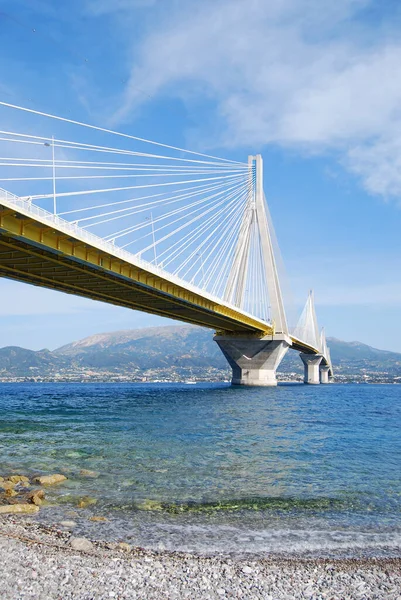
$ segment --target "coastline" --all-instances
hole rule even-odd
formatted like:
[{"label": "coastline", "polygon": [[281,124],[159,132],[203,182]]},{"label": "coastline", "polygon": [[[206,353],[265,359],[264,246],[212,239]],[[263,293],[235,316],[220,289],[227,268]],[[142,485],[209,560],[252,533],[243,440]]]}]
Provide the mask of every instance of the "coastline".
[{"label": "coastline", "polygon": [[211,557],[168,551],[152,551],[139,548],[119,547],[117,543],[93,542],[88,551],[76,550],[71,545],[72,533],[53,527],[44,526],[27,517],[3,516],[0,520],[0,571],[2,600],[39,599],[73,599],[140,598],[153,599],[168,598],[247,598],[252,599],[345,598],[350,599],[373,598],[399,599],[401,592],[401,558],[323,559],[282,558],[265,556],[243,558],[221,555]]}]

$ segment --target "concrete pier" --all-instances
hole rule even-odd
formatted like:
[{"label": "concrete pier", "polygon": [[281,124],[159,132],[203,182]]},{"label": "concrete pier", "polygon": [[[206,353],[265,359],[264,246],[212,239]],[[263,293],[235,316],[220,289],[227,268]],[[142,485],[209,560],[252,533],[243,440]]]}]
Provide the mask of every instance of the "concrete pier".
[{"label": "concrete pier", "polygon": [[257,339],[252,338],[229,336],[222,336],[216,335],[214,338],[232,368],[232,385],[259,386],[277,386],[276,370],[281,361],[291,344],[291,339],[284,334],[278,334]]},{"label": "concrete pier", "polygon": [[320,383],[323,384],[328,384],[329,382],[329,373],[330,369],[329,365],[320,365]]},{"label": "concrete pier", "polygon": [[312,354],[300,353],[300,356],[304,364],[304,383],[309,384],[320,384],[320,364],[323,358],[323,355],[317,354]]}]

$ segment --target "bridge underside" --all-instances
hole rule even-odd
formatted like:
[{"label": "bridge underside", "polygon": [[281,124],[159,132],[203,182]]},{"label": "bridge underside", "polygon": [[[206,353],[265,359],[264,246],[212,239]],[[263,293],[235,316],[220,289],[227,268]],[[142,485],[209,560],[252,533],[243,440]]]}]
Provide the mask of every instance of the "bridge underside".
[{"label": "bridge underside", "polygon": [[217,303],[114,256],[34,220],[0,206],[0,276],[116,305],[146,312],[218,330],[246,335],[264,335],[259,322],[228,307]]}]

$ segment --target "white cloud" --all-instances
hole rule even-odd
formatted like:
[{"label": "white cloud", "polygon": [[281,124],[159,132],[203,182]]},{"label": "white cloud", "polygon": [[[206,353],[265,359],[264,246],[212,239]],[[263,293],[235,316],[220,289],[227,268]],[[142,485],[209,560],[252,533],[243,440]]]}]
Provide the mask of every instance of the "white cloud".
[{"label": "white cloud", "polygon": [[[398,74],[401,57],[401,38],[392,34],[391,27],[376,29],[360,16],[360,11],[372,3],[367,0],[340,0],[322,5],[321,0],[277,0],[273,3],[262,0],[205,0],[201,3],[172,3],[168,18],[164,13],[139,44],[134,45],[130,77],[121,106],[115,115],[115,121],[122,121],[130,117],[150,95],[165,94],[183,98],[190,108],[193,99],[200,93],[216,102],[216,117],[212,132],[204,131],[204,145],[208,136],[218,144],[259,147],[271,143],[313,152],[335,151],[350,170],[360,176],[367,190],[374,193],[398,196],[401,192],[398,164],[401,159],[401,144],[397,143],[401,135],[401,79]],[[121,0],[121,4],[127,8],[132,3]],[[372,177],[372,165],[376,172]]]}]

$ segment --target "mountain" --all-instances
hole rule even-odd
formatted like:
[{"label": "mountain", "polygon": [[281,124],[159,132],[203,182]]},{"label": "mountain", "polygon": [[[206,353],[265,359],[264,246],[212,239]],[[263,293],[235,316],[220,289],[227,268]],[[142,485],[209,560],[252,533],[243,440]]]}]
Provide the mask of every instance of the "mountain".
[{"label": "mountain", "polygon": [[[64,346],[52,352],[48,350],[32,351],[17,347],[0,348],[0,380],[40,379],[51,380],[117,380],[121,381],[166,379],[173,380],[191,379],[216,380],[228,379],[230,371],[224,357],[213,340],[213,331],[193,326],[168,326],[120,331],[94,335]],[[358,342],[346,342],[329,337],[328,341],[337,380],[366,380],[383,381],[401,379],[401,354],[376,349]],[[285,373],[285,378],[300,379],[302,372],[302,364],[296,352],[288,352],[280,366],[279,373]]]},{"label": "mountain", "polygon": [[167,326],[132,330],[127,330],[104,334],[98,334],[62,347],[54,351],[55,355],[63,358],[68,357],[83,366],[92,367],[98,367],[121,368],[130,366],[142,369],[153,368],[186,367],[212,367],[226,369],[225,359],[217,346],[213,341],[213,335],[210,330],[189,326]]}]

